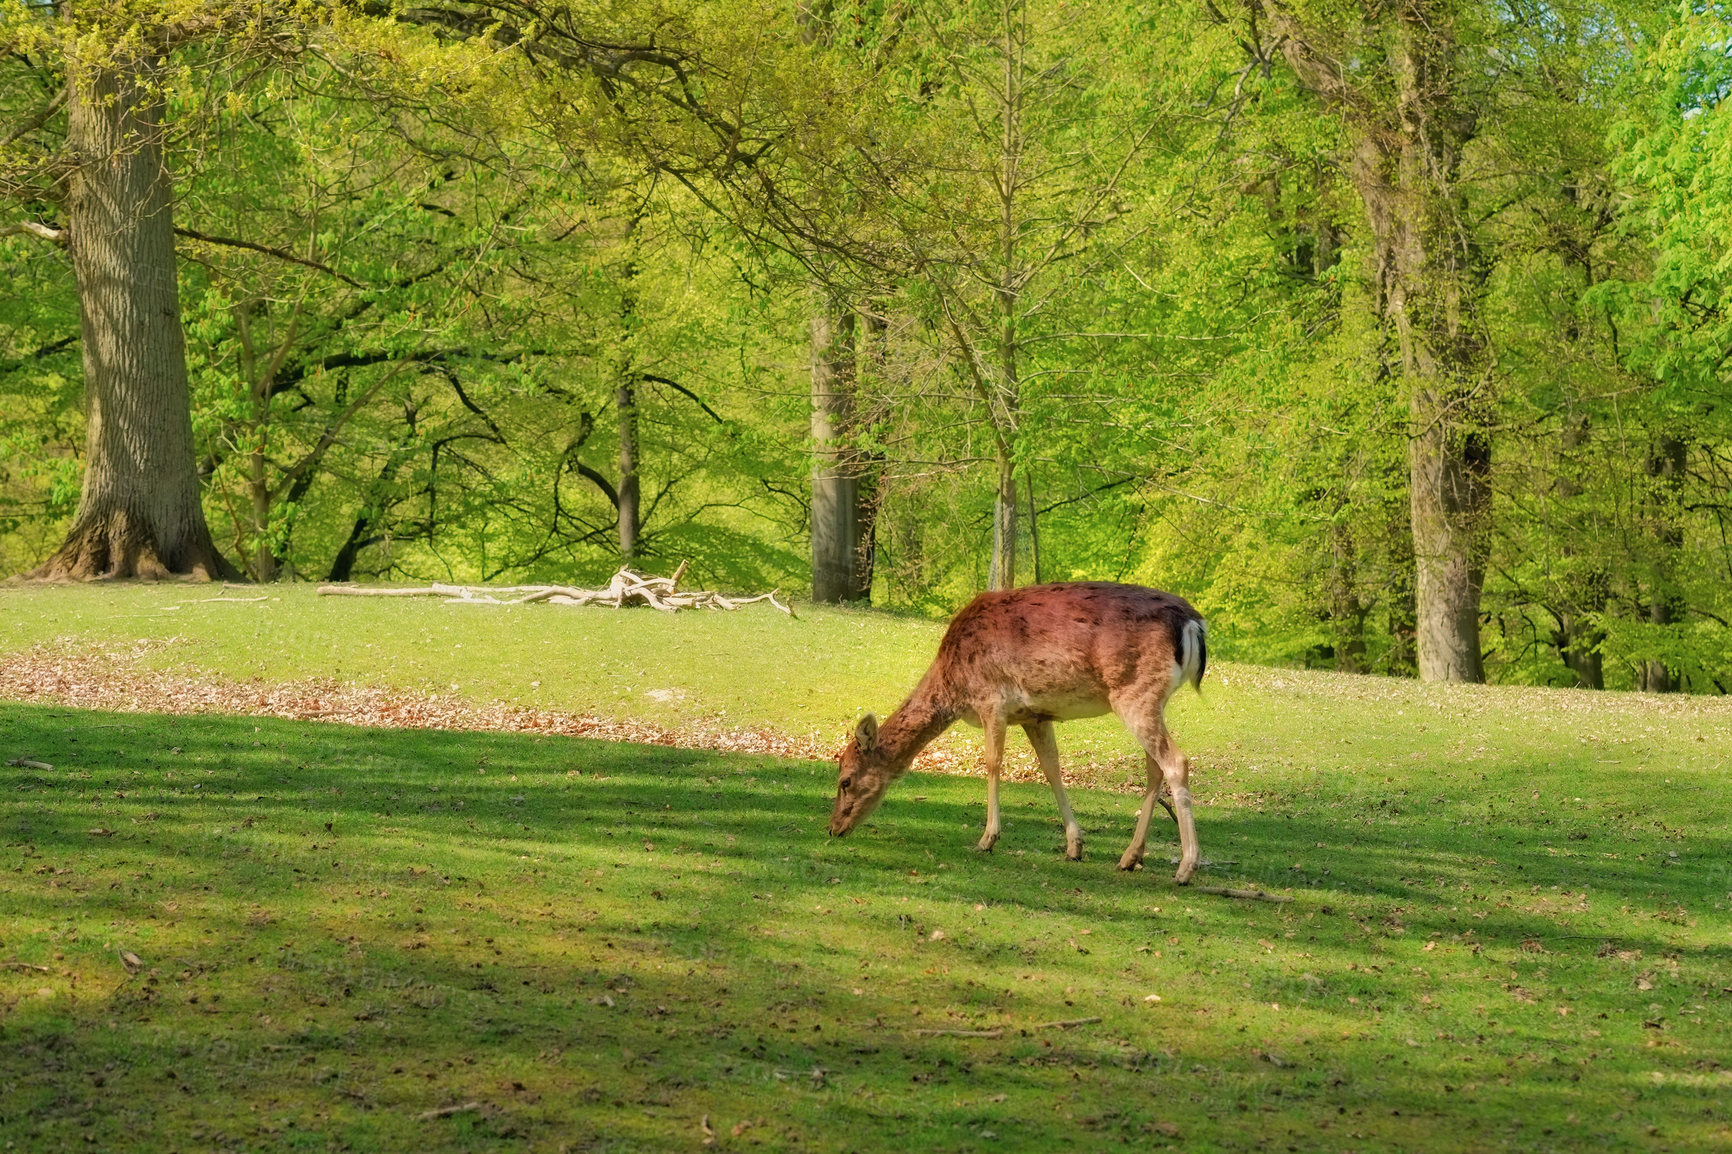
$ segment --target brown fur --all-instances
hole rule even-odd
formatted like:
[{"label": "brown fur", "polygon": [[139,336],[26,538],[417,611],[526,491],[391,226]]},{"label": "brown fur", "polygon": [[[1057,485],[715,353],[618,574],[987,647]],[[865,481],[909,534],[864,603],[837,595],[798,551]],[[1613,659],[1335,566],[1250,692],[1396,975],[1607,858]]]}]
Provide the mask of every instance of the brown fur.
[{"label": "brown fur", "polygon": [[[980,595],[952,620],[933,663],[912,694],[880,727],[873,716],[863,719],[840,758],[838,794],[831,822],[832,835],[844,835],[874,809],[891,783],[905,773],[917,752],[959,719],[982,727],[987,739],[988,823],[978,848],[990,851],[1001,830],[998,789],[1005,731],[1010,724],[1022,724],[1054,791],[1066,828],[1068,858],[1081,858],[1081,833],[1065,798],[1052,723],[1114,711],[1145,748],[1148,783],[1135,835],[1118,864],[1132,870],[1142,859],[1150,816],[1163,782],[1171,789],[1183,852],[1176,880],[1188,882],[1198,856],[1188,783],[1188,762],[1170,738],[1164,722],[1164,705],[1183,679],[1198,684],[1207,662],[1200,615],[1182,598],[1145,587],[1093,582],[1051,584]],[[1194,651],[1186,652],[1188,629]]]}]

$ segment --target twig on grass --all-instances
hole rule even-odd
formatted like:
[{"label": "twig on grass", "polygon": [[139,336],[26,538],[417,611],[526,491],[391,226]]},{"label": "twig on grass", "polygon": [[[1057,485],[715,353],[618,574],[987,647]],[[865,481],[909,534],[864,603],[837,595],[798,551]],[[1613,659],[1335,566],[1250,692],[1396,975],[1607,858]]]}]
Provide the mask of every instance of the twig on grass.
[{"label": "twig on grass", "polygon": [[53,765],[36,760],[20,757],[6,761],[7,766],[50,771],[54,769]]},{"label": "twig on grass", "polygon": [[51,967],[12,960],[0,961],[0,966],[46,973],[50,972]]},{"label": "twig on grass", "polygon": [[481,1110],[481,1105],[480,1101],[471,1101],[466,1103],[438,1108],[423,1112],[417,1117],[417,1121],[427,1121],[451,1116],[462,1113]]},{"label": "twig on grass", "polygon": [[1038,1024],[1029,1028],[1034,1029],[1045,1029],[1049,1028],[1068,1029],[1083,1025],[1098,1023],[1102,1021],[1102,1017],[1096,1016],[1064,1020],[1057,1020]]},{"label": "twig on grass", "polygon": [[1214,886],[1197,886],[1192,888],[1197,892],[1240,899],[1282,903],[1287,903],[1293,900],[1292,896],[1274,894],[1258,889],[1242,889]]}]

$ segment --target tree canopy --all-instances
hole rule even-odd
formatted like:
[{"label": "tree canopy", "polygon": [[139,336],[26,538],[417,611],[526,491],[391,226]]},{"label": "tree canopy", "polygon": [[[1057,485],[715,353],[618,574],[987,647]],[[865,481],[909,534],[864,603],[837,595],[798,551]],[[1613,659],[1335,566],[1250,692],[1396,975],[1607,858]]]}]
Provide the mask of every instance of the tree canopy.
[{"label": "tree canopy", "polygon": [[[252,579],[580,580],[688,561],[706,585],[780,585],[941,615],[987,586],[1082,578],[1134,581],[1185,593],[1209,618],[1215,651],[1247,659],[1436,678],[1722,693],[1732,688],[1731,384],[1732,19],[1713,5],[1215,0],[1164,6],[1048,0],[525,0],[408,4],[0,1],[0,571],[109,575],[235,572]],[[187,424],[114,437],[142,390],[164,389]],[[143,477],[174,475],[187,495],[168,513],[134,499]]]}]

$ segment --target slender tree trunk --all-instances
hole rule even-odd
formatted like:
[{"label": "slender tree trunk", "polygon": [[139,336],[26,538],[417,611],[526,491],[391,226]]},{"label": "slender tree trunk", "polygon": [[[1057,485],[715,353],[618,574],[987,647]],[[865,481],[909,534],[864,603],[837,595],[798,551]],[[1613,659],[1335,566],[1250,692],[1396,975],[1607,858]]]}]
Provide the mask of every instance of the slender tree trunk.
[{"label": "slender tree trunk", "polygon": [[616,391],[616,403],[619,425],[617,526],[621,563],[628,565],[637,559],[640,522],[640,485],[638,471],[639,443],[638,427],[639,407],[636,379],[627,371],[621,378]]},{"label": "slender tree trunk", "polygon": [[1588,620],[1577,613],[1565,612],[1560,617],[1560,626],[1554,638],[1562,660],[1575,676],[1578,688],[1600,690],[1604,689],[1603,659],[1599,646],[1606,636],[1603,631],[1589,624]]},{"label": "slender tree trunk", "polygon": [[1337,671],[1351,673],[1364,672],[1366,652],[1364,632],[1366,608],[1359,594],[1357,552],[1351,532],[1345,524],[1338,523],[1331,528],[1331,565],[1329,614],[1334,640],[1334,654]]},{"label": "slender tree trunk", "polygon": [[994,523],[991,562],[989,570],[989,588],[996,590],[1008,590],[1016,587],[1017,508],[1018,498],[1013,459],[1009,445],[1000,439],[997,455],[997,482],[994,505]]},{"label": "slender tree trunk", "polygon": [[[1653,510],[1654,546],[1651,569],[1653,575],[1648,622],[1655,626],[1667,626],[1683,620],[1687,606],[1674,577],[1676,558],[1684,543],[1683,529],[1678,516],[1678,505],[1687,463],[1687,447],[1681,439],[1671,436],[1661,436],[1647,462],[1647,471],[1653,486],[1651,501]],[[1649,660],[1638,671],[1639,687],[1653,693],[1675,692],[1682,688],[1681,679],[1663,660]]]},{"label": "slender tree trunk", "polygon": [[1028,504],[1027,509],[1027,518],[1031,548],[1031,562],[1034,584],[1043,583],[1037,508],[1032,468],[1027,474],[1026,483]]},{"label": "slender tree trunk", "polygon": [[860,442],[868,419],[860,410],[859,398],[867,393],[863,390],[880,388],[888,358],[886,324],[881,315],[860,315],[860,346],[856,358],[855,399],[847,448],[849,461],[856,481],[855,514],[856,559],[853,568],[853,586],[849,600],[870,603],[877,561],[877,524],[884,496],[881,453],[867,451]]},{"label": "slender tree trunk", "polygon": [[998,403],[993,414],[998,474],[994,506],[993,548],[988,583],[993,590],[1004,590],[1016,587],[1017,515],[1018,498],[1014,462],[1020,392],[1018,357],[1018,310],[1020,292],[1017,213],[1020,189],[1022,132],[1021,115],[1023,91],[1021,21],[1024,15],[1019,0],[1003,0],[1002,13],[1004,36],[1002,51],[1001,131],[998,182],[1000,200],[999,277],[995,297],[999,318],[997,358]]},{"label": "slender tree trunk", "polygon": [[[1561,606],[1553,610],[1559,624],[1553,638],[1561,660],[1575,677],[1577,688],[1604,689],[1603,658],[1599,648],[1606,635],[1596,622],[1610,599],[1609,574],[1596,563],[1583,574],[1576,572],[1576,540],[1592,538],[1593,526],[1580,524],[1566,514],[1561,555],[1572,564],[1567,570]],[[1556,483],[1559,499],[1569,503],[1580,497],[1584,488],[1577,479],[1583,468],[1575,454],[1589,441],[1589,424],[1585,418],[1570,420],[1563,432],[1560,475]],[[1568,338],[1576,339],[1573,330]]]},{"label": "slender tree trunk", "polygon": [[80,159],[66,204],[72,258],[79,294],[87,411],[87,461],[80,504],[63,546],[34,576],[53,579],[198,577],[204,579],[240,577],[215,548],[200,503],[178,295],[169,180],[160,153],[161,104],[136,74],[104,69],[76,87],[69,103],[69,151]]},{"label": "slender tree trunk", "polygon": [[817,602],[841,603],[861,596],[861,497],[857,465],[849,442],[855,414],[856,359],[854,346],[855,314],[830,302],[813,314],[811,322],[811,428],[814,450],[812,482],[811,533],[813,596]]}]

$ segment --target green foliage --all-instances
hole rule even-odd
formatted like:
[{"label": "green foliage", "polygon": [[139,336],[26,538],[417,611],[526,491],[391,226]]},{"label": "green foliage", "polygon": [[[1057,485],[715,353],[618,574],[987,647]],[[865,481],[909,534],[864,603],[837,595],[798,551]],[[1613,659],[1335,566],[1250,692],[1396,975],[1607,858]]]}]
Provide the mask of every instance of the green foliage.
[{"label": "green foliage", "polygon": [[[621,3],[293,10],[230,35],[188,40],[164,67],[184,303],[207,512],[219,542],[258,578],[598,579],[617,563],[623,384],[637,397],[642,564],[736,587],[807,587],[809,320],[821,303],[857,314],[852,445],[868,472],[879,603],[942,617],[988,583],[1003,464],[1014,480],[1019,578],[1119,578],[1177,588],[1207,612],[1218,652],[1243,659],[1403,675],[1414,670],[1414,562],[1408,516],[1409,412],[1346,127],[1287,65],[1280,40],[1245,7],[1124,5],[626,0]],[[1622,1],[1588,6],[1440,5],[1464,60],[1459,205],[1476,296],[1465,320],[1490,356],[1472,403],[1493,451],[1481,626],[1490,676],[1507,682],[1720,692],[1732,688],[1726,320],[1732,166],[1725,13]],[[64,254],[24,235],[0,237],[10,291],[0,306],[0,570],[26,571],[50,552],[74,505],[81,448],[76,296]],[[69,58],[124,47],[140,11],[88,5],[85,40],[68,48],[32,6],[6,7],[0,121],[23,124],[52,97]],[[56,112],[0,151],[0,174],[22,219],[54,221]],[[1384,15],[1360,4],[1317,0],[1291,9],[1386,80],[1400,53]],[[229,19],[242,9],[187,2],[161,14]]]}]

